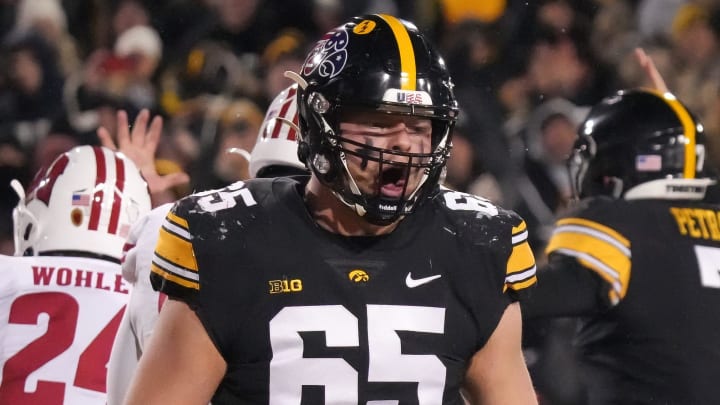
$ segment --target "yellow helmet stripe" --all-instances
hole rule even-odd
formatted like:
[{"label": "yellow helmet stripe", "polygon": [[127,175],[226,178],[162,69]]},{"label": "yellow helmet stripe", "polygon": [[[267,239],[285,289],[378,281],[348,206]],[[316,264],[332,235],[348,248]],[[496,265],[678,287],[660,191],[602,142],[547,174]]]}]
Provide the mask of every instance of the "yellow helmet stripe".
[{"label": "yellow helmet stripe", "polygon": [[685,145],[685,161],[683,173],[683,178],[691,179],[696,177],[696,129],[694,121],[685,107],[679,102],[675,96],[668,92],[664,93],[657,92],[653,92],[661,97],[670,107],[675,113],[682,124],[684,134],[687,139]]},{"label": "yellow helmet stripe", "polygon": [[392,30],[398,46],[400,56],[401,78],[401,89],[414,91],[416,88],[416,70],[414,50],[408,33],[404,25],[395,17],[384,14],[377,15],[384,20]]}]

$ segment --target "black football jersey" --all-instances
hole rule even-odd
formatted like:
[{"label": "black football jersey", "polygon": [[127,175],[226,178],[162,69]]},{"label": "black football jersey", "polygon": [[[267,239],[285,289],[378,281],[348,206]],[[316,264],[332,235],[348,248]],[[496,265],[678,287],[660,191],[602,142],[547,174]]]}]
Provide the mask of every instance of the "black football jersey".
[{"label": "black football jersey", "polygon": [[615,200],[597,198],[587,202],[577,212],[559,220],[547,248],[551,261],[555,254],[573,258],[581,265],[581,271],[589,271],[601,278],[599,294],[604,298],[604,308],[583,321],[576,337],[591,404],[720,404],[720,206],[696,202],[675,202],[659,200]]},{"label": "black football jersey", "polygon": [[526,289],[535,283],[535,262],[527,242],[527,231],[521,218],[478,197],[444,189],[405,220],[390,234],[373,237],[343,237],[320,228],[308,212],[302,197],[304,183],[287,177],[235,183],[225,189],[200,193],[181,200],[166,217],[155,252],[151,280],[156,289],[191,305],[227,363],[227,373],[213,399],[213,404],[350,404],[388,401],[401,404],[462,404],[459,391],[469,360],[488,340],[508,304],[521,298]]}]

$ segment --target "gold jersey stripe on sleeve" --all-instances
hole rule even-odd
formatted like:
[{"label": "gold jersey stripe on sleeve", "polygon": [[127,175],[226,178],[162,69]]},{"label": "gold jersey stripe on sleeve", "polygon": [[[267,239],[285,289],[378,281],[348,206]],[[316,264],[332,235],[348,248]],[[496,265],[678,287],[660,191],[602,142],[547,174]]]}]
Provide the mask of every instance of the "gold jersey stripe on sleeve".
[{"label": "gold jersey stripe on sleeve", "polygon": [[184,287],[199,290],[199,283],[196,281],[189,280],[182,277],[176,275],[158,266],[154,260],[151,264],[151,272],[152,272],[169,281]]},{"label": "gold jersey stripe on sleeve", "polygon": [[401,90],[416,90],[416,70],[414,50],[410,37],[404,25],[395,17],[384,14],[378,14],[381,19],[387,23],[393,33],[398,47],[400,59],[400,68],[402,73],[401,86]]},{"label": "gold jersey stripe on sleeve", "polygon": [[632,263],[629,241],[617,232],[603,225],[598,224],[591,221],[572,218],[572,221],[559,221],[558,224],[563,224],[556,227],[546,249],[547,254],[556,253],[574,257],[585,267],[595,272],[611,286],[610,297],[611,302],[615,304],[625,296],[629,283]]},{"label": "gold jersey stripe on sleeve", "polygon": [[[534,275],[529,278],[524,280],[511,283],[506,283],[503,288],[503,292],[506,292],[508,288],[512,289],[514,291],[519,291],[526,288],[531,286],[537,283],[537,277],[538,276]],[[536,271],[533,269],[533,273]]]},{"label": "gold jersey stripe on sleeve", "polygon": [[506,275],[505,282],[503,289],[503,293],[509,288],[515,291],[518,291],[528,287],[536,283],[537,281],[536,268],[535,263],[529,268],[515,272]]},{"label": "gold jersey stripe on sleeve", "polygon": [[508,275],[531,268],[535,265],[534,256],[528,242],[527,241],[514,246],[511,254],[507,262],[506,275]]},{"label": "gold jersey stripe on sleeve", "polygon": [[191,241],[187,239],[182,235],[172,232],[167,225],[171,225],[166,222],[161,228],[155,250],[156,254],[160,256],[172,264],[192,271],[197,272],[198,268]]},{"label": "gold jersey stripe on sleeve", "polygon": [[505,291],[509,288],[516,291],[526,288],[532,285],[537,281],[535,259],[527,239],[527,232],[525,223],[523,221],[519,226],[513,228],[513,249],[507,261],[505,283],[502,291]]},{"label": "gold jersey stripe on sleeve", "polygon": [[197,271],[185,268],[177,265],[169,261],[165,258],[158,254],[157,250],[153,256],[152,263],[164,270],[174,274],[185,279],[197,282],[199,281],[199,275]]},{"label": "gold jersey stripe on sleeve", "polygon": [[167,215],[166,217],[166,221],[168,221],[177,225],[185,229],[186,231],[189,230],[189,226],[187,221],[183,218],[182,218],[170,211]]},{"label": "gold jersey stripe on sleeve", "polygon": [[512,234],[515,235],[523,232],[527,230],[527,226],[525,221],[522,221],[519,225],[512,228]]},{"label": "gold jersey stripe on sleeve", "polygon": [[556,225],[556,229],[565,225],[576,225],[593,229],[607,235],[608,236],[627,248],[630,248],[630,241],[622,235],[613,229],[602,224],[589,220],[581,218],[569,217],[557,221]]},{"label": "gold jersey stripe on sleeve", "polygon": [[512,242],[513,246],[517,245],[526,241],[528,237],[527,226],[524,220],[517,226],[512,228]]}]

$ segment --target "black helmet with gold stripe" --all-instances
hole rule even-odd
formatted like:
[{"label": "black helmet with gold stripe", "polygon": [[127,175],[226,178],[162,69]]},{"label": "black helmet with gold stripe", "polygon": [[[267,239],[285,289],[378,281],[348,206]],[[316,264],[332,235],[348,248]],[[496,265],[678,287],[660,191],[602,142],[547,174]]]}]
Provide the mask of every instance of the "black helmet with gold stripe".
[{"label": "black helmet with gold stripe", "polygon": [[569,161],[570,172],[577,192],[582,197],[596,195],[608,195],[615,198],[635,199],[648,198],[675,199],[702,199],[709,184],[713,183],[704,170],[705,158],[705,145],[702,126],[681,102],[669,93],[662,93],[646,89],[622,90],[593,106],[579,129],[574,152]]},{"label": "black helmet with gold stripe", "polygon": [[[409,213],[436,188],[451,148],[451,134],[458,112],[452,81],[442,58],[421,32],[412,23],[387,15],[368,15],[354,18],[324,35],[308,55],[298,75],[291,75],[298,83],[299,122],[302,136],[299,142],[299,156],[323,183],[331,188],[336,196],[370,222],[382,224],[391,222]],[[379,194],[369,194],[360,192],[346,166],[346,154],[358,154],[357,147],[349,147],[346,139],[342,138],[339,128],[340,115],[343,111],[359,109],[394,114],[425,117],[431,120],[433,128],[431,153],[412,154],[367,146],[362,147],[362,158],[380,163],[380,168],[401,165],[423,169],[424,175],[420,186],[410,195],[399,198],[386,198]]]}]

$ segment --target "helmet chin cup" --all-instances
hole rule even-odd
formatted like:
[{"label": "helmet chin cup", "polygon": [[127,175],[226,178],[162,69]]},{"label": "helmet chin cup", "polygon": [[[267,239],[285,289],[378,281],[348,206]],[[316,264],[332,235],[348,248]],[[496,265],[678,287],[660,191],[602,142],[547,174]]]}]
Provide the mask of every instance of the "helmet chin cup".
[{"label": "helmet chin cup", "polygon": [[376,196],[368,199],[369,204],[368,205],[372,207],[377,207],[380,209],[369,211],[364,215],[367,221],[376,225],[387,225],[392,223],[403,217],[404,205],[403,200],[391,199],[380,196]]}]

